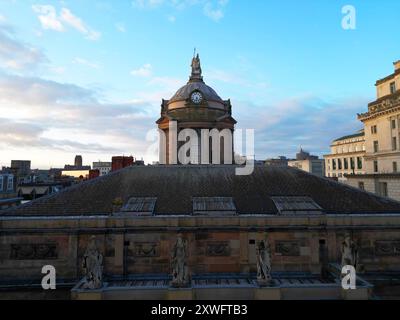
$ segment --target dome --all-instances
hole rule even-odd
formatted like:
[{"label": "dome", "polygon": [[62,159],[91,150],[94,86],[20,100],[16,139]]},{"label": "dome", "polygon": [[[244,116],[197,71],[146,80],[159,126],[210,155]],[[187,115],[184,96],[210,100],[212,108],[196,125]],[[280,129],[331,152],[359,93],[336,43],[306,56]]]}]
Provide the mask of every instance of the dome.
[{"label": "dome", "polygon": [[223,102],[223,101],[218,95],[215,91],[215,90],[208,86],[202,81],[197,81],[195,82],[190,82],[186,85],[179,89],[176,93],[170,100],[169,102],[181,101],[189,99],[193,91],[200,91],[203,95],[204,98],[209,101]]},{"label": "dome", "polygon": [[224,103],[223,101],[213,89],[205,84],[203,80],[201,67],[199,55],[193,58],[191,68],[192,66],[192,71],[190,79],[188,83],[177,91],[175,95],[169,100],[169,103],[179,101],[184,101],[190,98],[190,95],[195,91],[200,91],[205,99],[209,101]]}]

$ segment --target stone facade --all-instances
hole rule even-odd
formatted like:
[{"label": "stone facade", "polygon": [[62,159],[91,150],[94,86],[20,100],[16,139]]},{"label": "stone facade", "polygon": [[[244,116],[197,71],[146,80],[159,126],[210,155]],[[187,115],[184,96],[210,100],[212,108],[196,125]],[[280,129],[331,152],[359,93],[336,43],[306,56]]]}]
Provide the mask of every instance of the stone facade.
[{"label": "stone facade", "polygon": [[323,258],[321,254],[321,244],[325,248],[329,263],[339,263],[341,258],[341,246],[346,234],[350,233],[353,239],[360,249],[360,262],[363,272],[394,272],[400,270],[400,261],[398,229],[400,228],[400,215],[336,216],[331,215],[300,217],[276,217],[272,216],[240,217],[217,217],[212,218],[184,216],[178,217],[160,217],[128,219],[108,216],[93,218],[77,217],[73,219],[55,218],[42,219],[38,218],[0,218],[2,233],[0,239],[0,278],[11,283],[17,279],[29,279],[40,283],[42,266],[49,264],[56,267],[58,280],[64,282],[77,283],[84,275],[81,265],[83,256],[92,236],[96,236],[99,251],[104,255],[104,275],[123,275],[169,274],[171,269],[170,254],[179,232],[188,243],[188,264],[193,275],[233,273],[257,273],[256,244],[267,237],[271,246],[272,272],[308,272],[319,274],[323,266]]}]

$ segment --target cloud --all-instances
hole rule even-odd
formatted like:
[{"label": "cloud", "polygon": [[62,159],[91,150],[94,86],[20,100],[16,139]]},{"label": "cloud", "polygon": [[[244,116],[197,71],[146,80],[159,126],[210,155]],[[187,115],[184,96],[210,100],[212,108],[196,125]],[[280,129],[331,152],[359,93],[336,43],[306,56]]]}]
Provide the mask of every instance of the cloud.
[{"label": "cloud", "polygon": [[125,33],[126,32],[126,28],[124,23],[118,22],[120,23],[116,23],[115,26],[115,27],[117,30],[118,31],[122,33]]},{"label": "cloud", "polygon": [[100,65],[96,63],[88,61],[88,60],[79,57],[75,57],[72,62],[75,64],[79,64],[82,65],[95,69],[100,69]]},{"label": "cloud", "polygon": [[72,13],[70,9],[66,8],[62,8],[60,14],[57,14],[57,11],[55,7],[50,5],[33,5],[32,8],[34,12],[38,14],[38,18],[40,22],[43,29],[47,30],[51,30],[59,32],[66,32],[66,25],[76,30],[85,36],[85,38],[91,40],[96,41],[101,37],[101,33],[95,30],[90,27],[79,17]]},{"label": "cloud", "polygon": [[48,30],[52,30],[60,32],[66,31],[62,23],[58,18],[57,15],[56,10],[53,6],[49,5],[33,5],[32,8],[34,12],[38,14],[38,18],[40,22],[43,29]]},{"label": "cloud", "polygon": [[229,0],[219,0],[221,1],[217,1],[217,4],[213,3],[214,2],[209,1],[204,5],[203,10],[205,15],[211,19],[217,22],[221,20],[224,16],[224,8],[227,4]]},{"label": "cloud", "polygon": [[[204,15],[209,18],[217,22],[223,18],[225,14],[224,12],[229,0],[136,0],[132,1],[133,8],[146,9],[156,9],[165,6],[172,8],[175,10],[182,11],[189,7],[196,6],[202,7]],[[175,22],[176,18],[175,15],[169,15],[167,19],[171,22]]]},{"label": "cloud", "polygon": [[63,8],[62,7],[61,14],[61,20],[75,29],[86,36],[87,39],[94,40],[94,41],[99,39],[101,35],[100,32],[98,32],[94,30],[89,27],[78,17],[73,14],[69,9]]},{"label": "cloud", "polygon": [[151,77],[152,75],[152,69],[153,69],[151,64],[146,64],[141,67],[135,70],[133,70],[131,71],[131,75],[141,77]]},{"label": "cloud", "polygon": [[256,105],[250,101],[235,102],[233,108],[235,117],[240,119],[238,127],[249,129],[255,129],[256,149],[256,157],[261,160],[266,158],[282,155],[293,157],[301,146],[314,154],[321,155],[328,153],[331,142],[335,139],[346,134],[351,134],[362,128],[362,124],[356,119],[356,114],[364,109],[370,99],[365,97],[333,99],[321,98],[311,95],[306,95],[299,97],[293,97],[268,105]]},{"label": "cloud", "polygon": [[48,62],[48,60],[44,54],[38,49],[20,41],[16,39],[13,28],[9,26],[0,25],[0,66],[13,69],[18,70],[30,69],[36,67],[38,64]]}]

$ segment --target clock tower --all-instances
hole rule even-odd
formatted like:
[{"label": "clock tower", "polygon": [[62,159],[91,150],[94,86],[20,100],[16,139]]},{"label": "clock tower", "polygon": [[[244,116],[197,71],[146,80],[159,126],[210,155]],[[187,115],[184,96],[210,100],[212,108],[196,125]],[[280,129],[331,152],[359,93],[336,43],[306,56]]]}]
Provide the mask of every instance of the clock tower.
[{"label": "clock tower", "polygon": [[[187,84],[178,90],[171,99],[162,101],[161,110],[161,117],[157,122],[158,127],[162,132],[164,138],[160,138],[160,164],[175,164],[181,162],[173,160],[178,158],[179,149],[192,138],[187,138],[185,142],[178,139],[174,145],[171,128],[175,129],[178,136],[186,129],[192,129],[192,132],[196,132],[198,139],[193,139],[190,150],[186,153],[190,154],[190,164],[217,164],[213,160],[213,153],[218,152],[220,155],[220,164],[227,163],[227,152],[233,159],[233,134],[236,121],[232,116],[232,106],[230,100],[224,100],[210,87],[203,80],[201,64],[199,54],[193,57],[191,68],[191,75]],[[210,136],[207,142],[203,135],[205,130],[215,133],[219,133],[220,137]],[[205,157],[200,153],[208,148],[209,160],[204,162]],[[213,140],[217,139],[219,144],[219,150],[215,149],[216,144]],[[226,135],[228,132],[232,138],[230,142]]]}]

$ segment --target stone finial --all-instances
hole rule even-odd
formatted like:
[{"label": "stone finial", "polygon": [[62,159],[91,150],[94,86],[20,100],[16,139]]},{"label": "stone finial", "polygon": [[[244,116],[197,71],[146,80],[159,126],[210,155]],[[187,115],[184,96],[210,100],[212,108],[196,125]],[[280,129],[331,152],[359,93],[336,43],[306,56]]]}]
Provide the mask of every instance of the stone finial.
[{"label": "stone finial", "polygon": [[83,287],[85,289],[100,289],[103,285],[103,256],[97,248],[96,241],[96,236],[91,236],[90,240],[83,258],[82,266],[84,270],[85,274],[84,282]]}]

